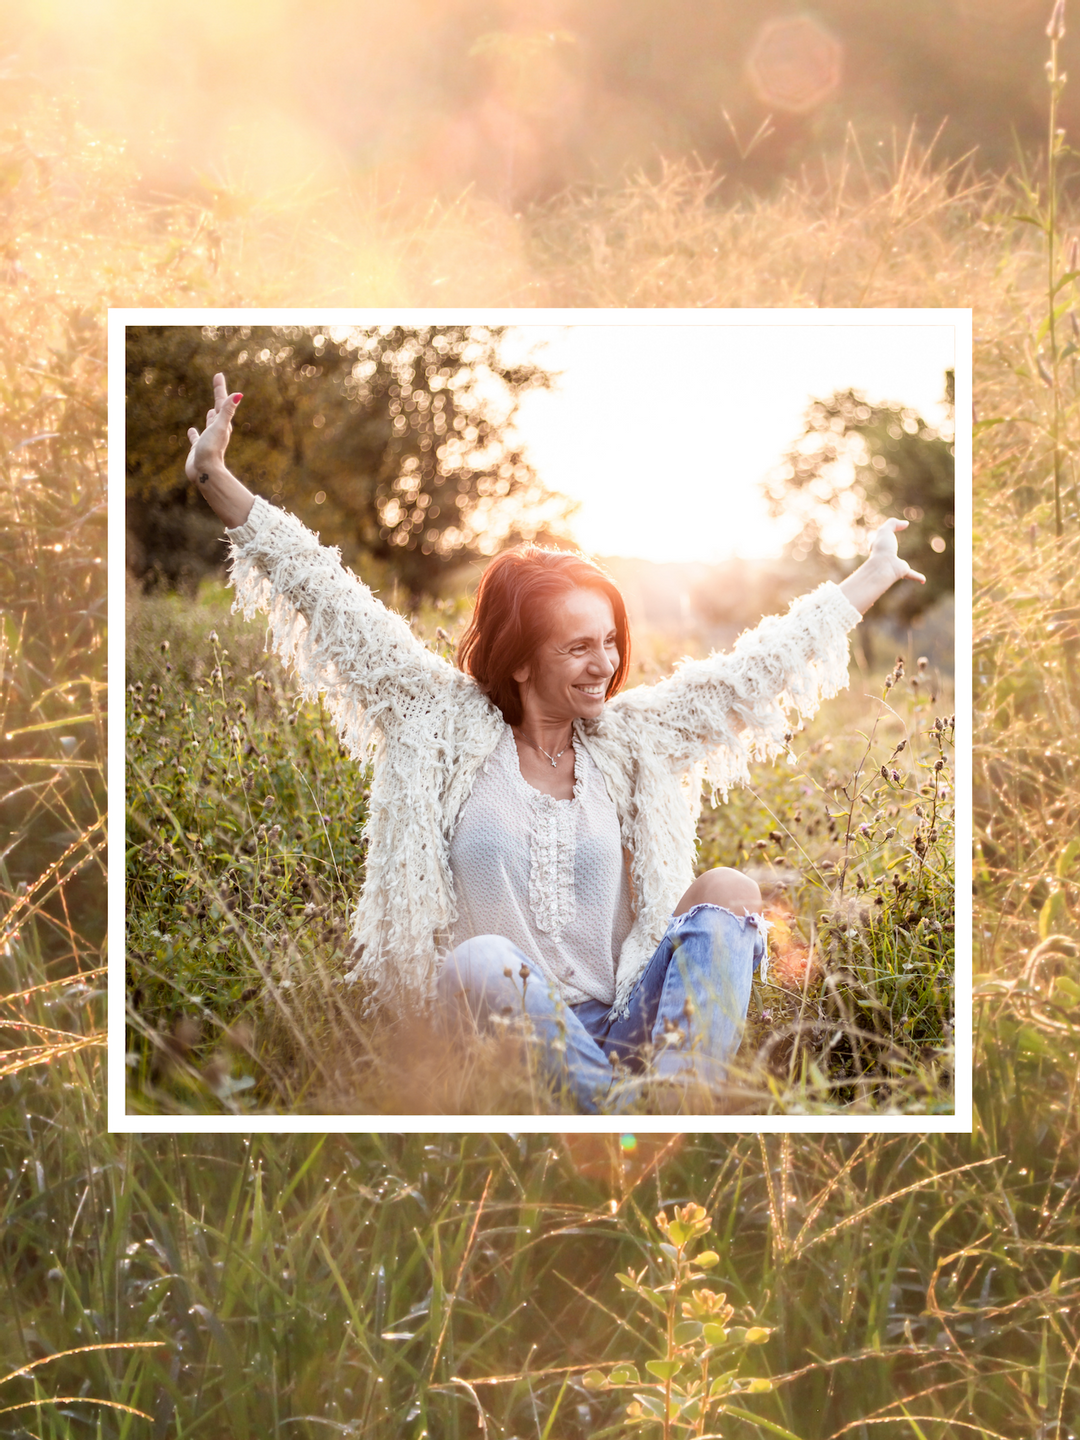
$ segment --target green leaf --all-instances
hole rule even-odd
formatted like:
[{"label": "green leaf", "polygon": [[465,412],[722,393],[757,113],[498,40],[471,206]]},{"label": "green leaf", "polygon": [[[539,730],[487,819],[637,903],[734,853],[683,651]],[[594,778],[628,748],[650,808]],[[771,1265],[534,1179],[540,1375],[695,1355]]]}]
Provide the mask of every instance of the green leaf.
[{"label": "green leaf", "polygon": [[642,1286],[638,1288],[638,1293],[645,1298],[662,1314],[667,1315],[667,1304],[663,1296],[656,1291],[646,1287]]},{"label": "green leaf", "polygon": [[676,1220],[672,1220],[669,1225],[668,1234],[671,1241],[675,1246],[683,1246],[692,1234],[691,1228]]},{"label": "green leaf", "polygon": [[801,1440],[798,1436],[786,1428],[760,1416],[729,1403],[725,1408],[725,1413],[748,1421],[777,1436],[782,1440]]},{"label": "green leaf", "polygon": [[662,1381],[669,1380],[677,1374],[681,1367],[681,1363],[674,1360],[660,1359],[646,1361],[646,1370]]},{"label": "green leaf", "polygon": [[658,1292],[643,1285],[631,1275],[619,1272],[616,1277],[624,1287],[631,1290],[636,1294],[646,1299],[663,1314],[667,1315],[667,1303]]},{"label": "green leaf", "polygon": [[764,1327],[751,1327],[746,1333],[744,1343],[754,1345],[765,1343],[769,1338],[771,1334],[771,1330]]},{"label": "green leaf", "polygon": [[636,1367],[632,1364],[623,1364],[615,1367],[608,1376],[608,1385],[640,1384],[640,1378]]},{"label": "green leaf", "polygon": [[674,1329],[674,1340],[677,1345],[682,1346],[689,1344],[701,1337],[703,1328],[701,1323],[696,1321],[684,1321],[676,1325]]},{"label": "green leaf", "polygon": [[726,1330],[723,1326],[714,1322],[708,1322],[703,1325],[703,1335],[708,1344],[715,1346],[727,1343],[733,1336],[735,1332]]},{"label": "green leaf", "polygon": [[764,1377],[749,1378],[746,1388],[748,1393],[764,1393],[771,1392],[773,1388],[771,1380]]},{"label": "green leaf", "polygon": [[654,1393],[644,1392],[636,1392],[634,1397],[652,1416],[663,1419],[665,1409],[663,1397]]},{"label": "green leaf", "polygon": [[1030,1024],[1024,1024],[1017,1033],[1016,1043],[1019,1050],[1029,1054],[1047,1057],[1055,1060],[1060,1058],[1055,1048],[1047,1039],[1038,1028]]},{"label": "green leaf", "polygon": [[1080,853],[1080,839],[1074,838],[1069,841],[1059,855],[1055,864],[1055,873],[1060,878],[1066,879]]},{"label": "green leaf", "polygon": [[1040,911],[1038,923],[1038,931],[1040,939],[1045,940],[1059,925],[1064,919],[1066,915],[1065,893],[1061,888],[1051,892]]},{"label": "green leaf", "polygon": [[706,1269],[712,1268],[718,1264],[720,1258],[716,1251],[706,1250],[694,1257],[693,1262],[696,1266]]},{"label": "green leaf", "polygon": [[594,1391],[600,1390],[606,1386],[608,1382],[608,1378],[599,1369],[594,1369],[585,1373],[582,1379],[582,1384],[587,1390]]}]

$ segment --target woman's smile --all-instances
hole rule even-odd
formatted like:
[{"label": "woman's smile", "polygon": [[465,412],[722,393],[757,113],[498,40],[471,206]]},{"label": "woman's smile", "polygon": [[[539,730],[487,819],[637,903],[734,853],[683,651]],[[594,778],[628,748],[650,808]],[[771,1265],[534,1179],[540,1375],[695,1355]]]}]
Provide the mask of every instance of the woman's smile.
[{"label": "woman's smile", "polygon": [[607,595],[597,589],[577,588],[568,592],[553,609],[551,631],[528,664],[514,674],[520,688],[527,729],[529,718],[540,725],[567,722],[577,718],[594,718],[602,709],[610,682],[620,664],[613,608]]}]

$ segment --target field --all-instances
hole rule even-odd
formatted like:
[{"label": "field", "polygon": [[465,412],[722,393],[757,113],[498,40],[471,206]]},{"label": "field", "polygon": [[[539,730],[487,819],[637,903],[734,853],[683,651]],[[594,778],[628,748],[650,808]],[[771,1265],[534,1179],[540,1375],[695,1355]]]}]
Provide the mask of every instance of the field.
[{"label": "field", "polygon": [[[128,673],[129,734],[128,939],[133,1105],[138,1109],[234,1111],[298,1109],[344,1113],[558,1113],[566,1103],[552,1094],[531,1054],[520,1057],[495,1036],[466,1058],[422,1027],[364,1021],[364,994],[343,985],[349,908],[360,883],[368,775],[345,755],[322,709],[306,706],[263,647],[263,628],[233,618],[219,589],[207,586],[201,604],[177,596],[130,598]],[[827,705],[813,730],[798,739],[799,762],[759,768],[755,793],[706,811],[699,864],[729,864],[758,873],[776,908],[773,973],[755,991],[754,1019],[721,1105],[746,1113],[948,1111],[952,1107],[954,950],[952,714],[938,677],[912,655],[907,674],[855,679],[854,694]],[[689,1099],[707,1113],[717,1102],[704,1092]],[[430,616],[431,644],[438,620],[454,624],[445,608]],[[645,653],[636,666],[652,674],[653,657]]]},{"label": "field", "polygon": [[[585,1387],[586,1371],[663,1356],[647,1301],[627,1294],[615,1274],[664,1264],[652,1218],[661,1206],[700,1202],[713,1217],[714,1276],[743,1324],[771,1330],[740,1373],[772,1380],[772,1392],[726,1394],[723,1435],[1067,1437],[1080,1410],[1077,1205],[1080,1198],[1080,1009],[1076,987],[1074,701],[1070,676],[1077,522],[1073,472],[1077,425],[1072,369],[1068,244],[1080,218],[1065,204],[1048,231],[1014,217],[1045,214],[1046,184],[1033,203],[1019,176],[976,184],[920,156],[843,170],[737,206],[711,207],[707,181],[688,168],[509,218],[460,207],[395,217],[352,196],[349,221],[323,210],[315,237],[302,208],[249,207],[214,216],[219,246],[196,207],[151,211],[135,202],[122,157],[63,117],[41,108],[23,119],[34,143],[53,148],[73,182],[60,211],[21,190],[10,201],[33,241],[1,299],[6,450],[0,490],[4,527],[4,808],[3,1191],[0,1422],[11,1435],[185,1436],[571,1436],[629,1432],[625,1393]],[[349,1136],[108,1135],[104,1114],[102,817],[103,304],[321,301],[428,303],[435,278],[456,303],[707,304],[971,304],[976,306],[976,664],[975,1133],[971,1136],[689,1136],[654,1154],[646,1137],[361,1134]]]}]

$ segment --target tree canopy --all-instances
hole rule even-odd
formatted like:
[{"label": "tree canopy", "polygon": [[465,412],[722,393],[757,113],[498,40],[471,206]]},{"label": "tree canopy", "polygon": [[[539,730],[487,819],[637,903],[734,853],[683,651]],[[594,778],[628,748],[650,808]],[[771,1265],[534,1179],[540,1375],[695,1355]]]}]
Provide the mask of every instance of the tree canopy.
[{"label": "tree canopy", "polygon": [[244,393],[229,453],[230,466],[256,491],[294,511],[352,564],[374,559],[407,589],[412,601],[437,593],[450,570],[525,539],[565,544],[572,503],[544,487],[514,439],[513,421],[518,399],[528,389],[550,387],[553,377],[534,357],[511,357],[504,327],[468,325],[390,326],[369,328],[301,326],[132,326],[127,335],[127,475],[131,569],[146,582],[182,583],[221,562],[220,527],[183,475],[187,426],[204,424],[214,371],[223,370],[231,390]]},{"label": "tree canopy", "polygon": [[880,611],[907,623],[954,589],[954,532],[955,472],[952,421],[953,371],[945,375],[949,421],[935,428],[911,408],[897,404],[872,404],[856,389],[840,391],[823,400],[813,400],[806,412],[803,431],[764,486],[771,515],[794,517],[800,526],[786,548],[797,559],[815,558],[826,570],[841,571],[840,557],[866,545],[868,533],[893,514],[911,522],[902,542],[904,556],[928,578],[926,586],[895,586],[879,603]]}]

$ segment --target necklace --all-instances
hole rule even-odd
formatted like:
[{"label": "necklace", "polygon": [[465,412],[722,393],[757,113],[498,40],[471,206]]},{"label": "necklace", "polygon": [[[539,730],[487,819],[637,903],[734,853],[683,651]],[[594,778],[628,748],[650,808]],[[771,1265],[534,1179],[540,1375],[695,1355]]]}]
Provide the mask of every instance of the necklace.
[{"label": "necklace", "polygon": [[550,763],[553,768],[557,768],[557,762],[566,751],[571,748],[573,737],[572,731],[566,746],[553,756],[542,747],[524,736],[517,737],[517,732],[514,730],[515,737],[523,739],[526,743],[543,755]]}]

